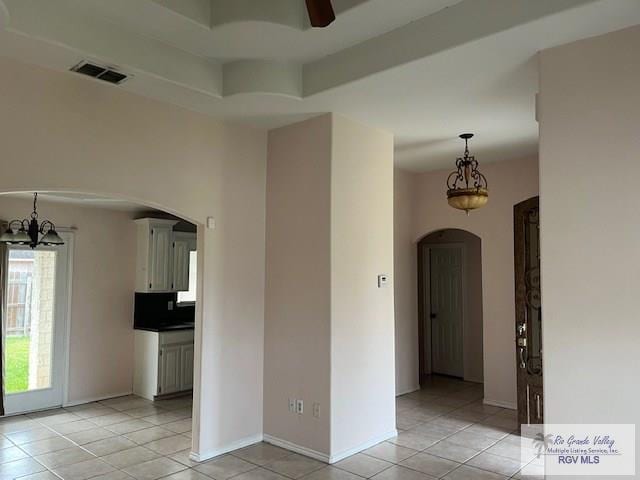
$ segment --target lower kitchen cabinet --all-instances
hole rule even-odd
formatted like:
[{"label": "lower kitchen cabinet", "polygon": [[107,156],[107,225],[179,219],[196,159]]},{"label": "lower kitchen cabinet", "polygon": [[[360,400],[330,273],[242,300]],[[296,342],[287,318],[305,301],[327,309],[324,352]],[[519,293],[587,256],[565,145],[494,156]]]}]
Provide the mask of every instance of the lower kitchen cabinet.
[{"label": "lower kitchen cabinet", "polygon": [[180,351],[180,357],[181,361],[180,368],[180,391],[193,390],[194,358],[194,346],[192,342],[190,345],[182,345]]},{"label": "lower kitchen cabinet", "polygon": [[159,377],[158,394],[166,394],[178,392],[181,388],[181,379],[180,356],[181,346],[179,345],[164,346],[160,350]]},{"label": "lower kitchen cabinet", "polygon": [[135,330],[135,343],[134,394],[152,400],[160,396],[191,390],[193,386],[193,372],[194,350],[193,330],[183,330],[167,332],[154,332],[143,330]]}]

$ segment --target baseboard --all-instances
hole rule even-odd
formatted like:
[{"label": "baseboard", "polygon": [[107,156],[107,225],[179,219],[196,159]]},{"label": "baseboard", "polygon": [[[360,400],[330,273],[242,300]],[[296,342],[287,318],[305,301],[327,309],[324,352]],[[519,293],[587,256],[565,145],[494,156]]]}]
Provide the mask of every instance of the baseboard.
[{"label": "baseboard", "polygon": [[481,378],[477,378],[465,377],[462,379],[467,382],[470,382],[479,384],[483,384],[484,382],[485,381]]},{"label": "baseboard", "polygon": [[63,407],[70,407],[99,401],[125,396],[132,395],[133,393],[130,389],[129,391],[117,393],[113,393],[95,397],[80,400],[68,401],[63,404]]},{"label": "baseboard", "polygon": [[190,459],[197,462],[205,461],[210,459],[253,444],[261,442],[263,439],[263,434],[257,434],[257,435],[246,437],[222,447],[202,453],[190,452]]},{"label": "baseboard", "polygon": [[396,392],[396,397],[399,396],[414,392],[420,390],[420,386],[419,384],[417,385],[404,390]]},{"label": "baseboard", "polygon": [[394,437],[399,433],[394,429],[382,435],[381,435],[355,447],[330,456],[328,463],[332,464],[369,448],[379,443]]},{"label": "baseboard", "polygon": [[509,402],[500,401],[487,399],[485,398],[483,401],[483,403],[490,406],[494,406],[513,410],[517,410],[517,407],[515,403]]},{"label": "baseboard", "polygon": [[264,434],[263,440],[268,443],[303,455],[326,463],[330,463],[330,458],[327,454],[311,449],[293,443],[270,435]]}]

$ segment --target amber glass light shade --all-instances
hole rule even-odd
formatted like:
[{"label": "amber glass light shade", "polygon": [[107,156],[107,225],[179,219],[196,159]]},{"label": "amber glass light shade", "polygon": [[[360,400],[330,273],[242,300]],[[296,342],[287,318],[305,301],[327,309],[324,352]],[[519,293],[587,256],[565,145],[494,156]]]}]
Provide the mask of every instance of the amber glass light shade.
[{"label": "amber glass light shade", "polygon": [[484,188],[463,188],[465,189],[448,190],[447,193],[448,203],[451,207],[468,212],[482,207],[486,205],[488,201],[488,190]]}]

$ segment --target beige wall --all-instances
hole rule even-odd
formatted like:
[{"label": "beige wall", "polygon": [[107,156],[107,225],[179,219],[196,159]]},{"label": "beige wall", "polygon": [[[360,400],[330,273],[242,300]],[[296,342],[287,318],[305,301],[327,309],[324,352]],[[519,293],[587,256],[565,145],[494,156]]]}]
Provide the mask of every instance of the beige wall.
[{"label": "beige wall", "polygon": [[395,323],[395,350],[396,392],[399,395],[419,389],[419,364],[417,290],[417,247],[413,232],[414,212],[415,174],[396,168],[394,172],[394,297]]},{"label": "beige wall", "polygon": [[[264,433],[328,455],[330,449],[330,295],[330,270],[331,138],[332,116],[326,115],[269,132],[267,188],[267,226],[265,320],[265,344]],[[300,415],[288,411],[288,398],[301,399],[305,402],[306,414]],[[321,418],[313,418],[312,411],[314,401],[320,402]]]},{"label": "beige wall", "polygon": [[462,245],[464,261],[463,266],[463,289],[465,293],[463,310],[464,314],[463,323],[463,376],[466,381],[483,382],[483,325],[481,239],[467,231],[456,229],[447,229],[432,233],[425,237],[420,245],[424,248],[423,257],[424,290],[425,294],[423,299],[425,316],[422,320],[424,327],[424,373],[431,374],[431,321],[429,313],[431,312],[430,291],[431,286],[430,279],[429,247],[444,244],[456,243]]},{"label": "beige wall", "polygon": [[[358,450],[375,440],[381,441],[395,434],[395,417],[393,263],[393,135],[334,115],[331,182],[332,197],[331,210],[331,455],[338,458],[351,451]],[[389,274],[390,282],[386,287],[378,288],[376,279],[379,274]]]},{"label": "beige wall", "polygon": [[147,206],[156,207],[203,225],[209,215],[216,219],[216,229],[199,228],[199,298],[196,315],[196,347],[194,420],[194,450],[205,457],[259,438],[262,431],[262,383],[263,373],[266,132],[222,123],[207,117],[141,97],[72,74],[55,72],[0,58],[0,142],[2,146],[0,192],[61,190],[80,191],[128,199]]},{"label": "beige wall", "polygon": [[[294,447],[328,461],[334,461],[352,451],[357,451],[392,435],[395,431],[393,313],[393,287],[377,289],[377,274],[387,273],[393,279],[392,181],[393,139],[390,134],[330,114],[269,132],[266,301],[265,315],[265,433],[267,440]],[[304,399],[306,412],[302,416],[288,411],[288,398]],[[313,403],[320,403],[320,418],[313,417]]]},{"label": "beige wall", "polygon": [[[463,212],[452,209],[446,202],[446,180],[449,170],[417,174],[414,179],[413,239],[414,243],[429,233],[446,228],[456,228],[468,231],[480,237],[482,242],[483,326],[485,400],[492,403],[515,408],[516,390],[514,332],[513,212],[513,205],[538,194],[538,163],[536,158],[506,161],[486,164],[479,158],[481,171],[486,175],[490,186],[490,198],[487,206],[466,216]],[[418,376],[417,363],[398,365],[398,371],[411,371],[414,378]],[[410,328],[398,323],[412,321],[408,316],[397,320],[396,331],[410,332]],[[396,252],[396,258],[401,254],[406,259],[415,254],[408,249],[404,253]],[[404,342],[417,342],[417,336],[414,341],[407,335]],[[405,275],[414,273],[405,271],[396,275]],[[414,294],[412,301],[417,301]]]},{"label": "beige wall", "polygon": [[[552,423],[640,423],[638,372],[640,325],[638,318],[638,266],[640,262],[640,211],[637,204],[640,140],[638,129],[640,122],[640,63],[638,59],[640,26],[544,51],[540,54],[540,109],[541,224],[545,421]],[[636,458],[640,453],[640,444],[635,443]]]},{"label": "beige wall", "polygon": [[[57,226],[75,227],[74,240],[72,283],[69,338],[69,358],[68,403],[74,403],[130,393],[132,388],[133,352],[133,296],[135,277],[135,227],[129,213],[49,202],[39,200],[38,207],[41,218],[51,219]],[[32,200],[0,196],[0,218],[7,220],[26,217],[32,209]]]}]

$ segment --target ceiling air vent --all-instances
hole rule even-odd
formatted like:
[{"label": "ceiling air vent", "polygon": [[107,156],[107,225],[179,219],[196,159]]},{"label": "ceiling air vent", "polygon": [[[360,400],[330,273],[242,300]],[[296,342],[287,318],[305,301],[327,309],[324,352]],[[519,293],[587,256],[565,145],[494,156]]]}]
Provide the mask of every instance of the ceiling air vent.
[{"label": "ceiling air vent", "polygon": [[123,73],[117,71],[112,68],[99,65],[85,61],[82,61],[69,70],[88,76],[116,85],[123,83],[129,76]]}]

